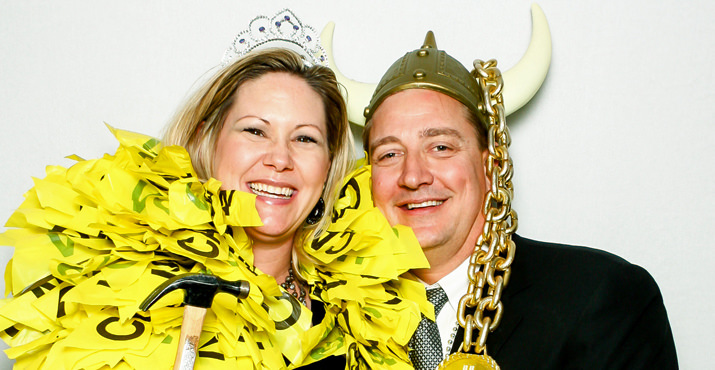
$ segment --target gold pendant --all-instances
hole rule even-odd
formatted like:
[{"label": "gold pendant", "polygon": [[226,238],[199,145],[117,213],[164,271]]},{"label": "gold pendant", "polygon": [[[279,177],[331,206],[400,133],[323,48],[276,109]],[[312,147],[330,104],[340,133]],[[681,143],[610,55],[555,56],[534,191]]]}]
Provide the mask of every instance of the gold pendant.
[{"label": "gold pendant", "polygon": [[444,360],[440,364],[437,368],[437,370],[483,370],[485,369],[500,370],[500,368],[496,361],[489,356],[485,354],[480,355],[457,352],[450,355]]}]

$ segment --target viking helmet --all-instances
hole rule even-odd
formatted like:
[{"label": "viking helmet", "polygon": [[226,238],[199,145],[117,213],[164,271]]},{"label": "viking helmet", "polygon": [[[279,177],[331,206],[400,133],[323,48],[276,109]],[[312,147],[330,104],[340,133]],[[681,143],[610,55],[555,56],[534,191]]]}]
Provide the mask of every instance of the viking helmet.
[{"label": "viking helmet", "polygon": [[447,95],[459,101],[480,118],[480,122],[486,122],[483,116],[483,98],[476,80],[464,66],[444,51],[437,49],[435,38],[433,32],[429,31],[421,48],[407,53],[390,67],[379,82],[368,106],[364,111],[365,120],[369,121],[376,109],[385,99],[391,95],[404,90],[416,88],[433,90]]},{"label": "viking helmet", "polygon": [[[548,24],[541,8],[536,4],[532,4],[532,34],[529,46],[520,61],[510,69],[502,73],[504,81],[503,97],[506,114],[511,114],[527,103],[539,89],[545,78],[548,71],[551,59],[551,38]],[[371,115],[379,103],[391,94],[409,88],[418,87],[414,85],[406,85],[400,89],[395,88],[398,82],[394,81],[385,90],[389,83],[388,78],[395,67],[399,70],[399,64],[393,65],[378,86],[380,91],[384,90],[386,94],[376,91],[376,85],[372,83],[357,82],[342,74],[335,63],[333,55],[333,41],[334,23],[329,22],[321,33],[321,42],[326,51],[330,68],[334,71],[338,80],[348,90],[347,102],[349,119],[352,123],[363,126],[365,122],[365,113]],[[445,57],[455,62],[443,69],[450,72],[456,65],[462,65],[445,53]],[[429,54],[440,54],[432,38],[431,43],[426,40],[425,44],[434,45]],[[448,94],[459,101],[465,103],[459,98]],[[364,112],[367,105],[370,112]],[[461,97],[469,97],[468,93]],[[432,72],[439,71],[432,68]],[[473,101],[472,105],[479,103]]]}]

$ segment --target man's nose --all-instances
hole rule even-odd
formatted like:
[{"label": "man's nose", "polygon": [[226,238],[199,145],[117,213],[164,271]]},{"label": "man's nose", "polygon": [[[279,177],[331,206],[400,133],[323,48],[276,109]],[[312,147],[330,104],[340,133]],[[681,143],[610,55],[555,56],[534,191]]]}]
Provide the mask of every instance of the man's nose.
[{"label": "man's nose", "polygon": [[418,155],[408,155],[405,156],[401,175],[398,181],[400,186],[410,189],[416,189],[423,185],[428,185],[432,183],[434,179],[428,164],[422,156]]}]

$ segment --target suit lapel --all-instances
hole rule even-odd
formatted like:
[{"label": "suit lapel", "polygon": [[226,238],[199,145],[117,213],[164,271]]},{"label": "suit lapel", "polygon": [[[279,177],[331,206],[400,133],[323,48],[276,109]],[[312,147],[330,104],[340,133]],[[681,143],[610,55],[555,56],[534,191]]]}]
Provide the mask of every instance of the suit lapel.
[{"label": "suit lapel", "polygon": [[[520,251],[518,243],[519,237],[515,235],[513,239],[517,245],[516,252],[509,283],[502,293],[503,312],[502,321],[494,332],[489,333],[487,340],[487,353],[494,358],[509,340],[523,319],[524,312],[522,308],[527,302],[519,302],[519,296],[530,289],[532,285],[532,281],[529,277],[528,271],[522,266],[528,258],[529,250]],[[457,352],[463,342],[464,334],[464,329],[460,327],[456,334],[455,342],[452,347],[451,353]]]}]

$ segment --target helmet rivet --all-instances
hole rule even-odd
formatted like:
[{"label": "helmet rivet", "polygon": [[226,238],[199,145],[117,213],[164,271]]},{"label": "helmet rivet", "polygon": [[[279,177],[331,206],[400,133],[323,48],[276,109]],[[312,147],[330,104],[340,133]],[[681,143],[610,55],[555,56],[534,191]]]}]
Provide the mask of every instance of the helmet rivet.
[{"label": "helmet rivet", "polygon": [[429,55],[429,54],[428,50],[422,49],[418,51],[417,55],[420,57],[424,57]]},{"label": "helmet rivet", "polygon": [[421,79],[425,78],[426,74],[425,70],[419,69],[414,72],[413,77],[416,79]]}]

